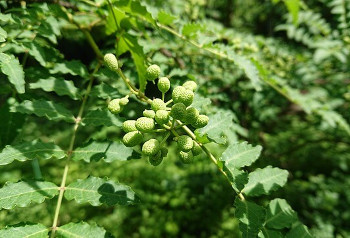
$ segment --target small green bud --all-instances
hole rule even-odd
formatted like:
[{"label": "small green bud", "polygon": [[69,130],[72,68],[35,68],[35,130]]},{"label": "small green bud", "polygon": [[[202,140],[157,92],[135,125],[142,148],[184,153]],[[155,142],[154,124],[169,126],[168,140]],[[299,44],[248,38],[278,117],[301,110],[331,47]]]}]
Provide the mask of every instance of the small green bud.
[{"label": "small green bud", "polygon": [[143,117],[141,117],[137,119],[135,125],[138,130],[142,132],[150,132],[154,129],[155,125],[154,120],[151,118]]},{"label": "small green bud", "polygon": [[136,125],[136,121],[134,120],[127,120],[123,122],[122,128],[124,132],[129,133],[127,132],[137,131]]},{"label": "small green bud", "polygon": [[183,86],[184,87],[187,89],[188,89],[194,92],[196,90],[197,86],[197,84],[193,81],[188,81],[184,83]]},{"label": "small green bud", "polygon": [[146,76],[145,74],[146,79],[150,81],[154,81],[155,79],[159,77],[160,73],[160,67],[158,65],[152,64],[154,65],[149,66],[146,71]]},{"label": "small green bud", "polygon": [[185,164],[188,164],[192,162],[193,160],[193,155],[191,151],[187,152],[181,151],[179,153],[180,160]]},{"label": "small green bud", "polygon": [[161,77],[158,82],[157,84],[158,88],[162,93],[166,93],[170,88],[170,82],[168,78],[166,77]]},{"label": "small green bud", "polygon": [[137,145],[141,143],[143,139],[143,135],[138,131],[131,131],[133,132],[128,132],[128,133],[124,135],[122,141],[124,145],[128,147],[132,147]]},{"label": "small green bud", "polygon": [[149,160],[150,164],[154,166],[158,166],[163,160],[162,154],[160,150],[156,155],[152,156],[149,156]]},{"label": "small green bud", "polygon": [[154,98],[151,104],[151,108],[155,111],[161,110],[165,110],[166,108],[166,104],[161,99],[157,98],[155,100]]},{"label": "small green bud", "polygon": [[208,123],[209,122],[209,118],[205,115],[200,115],[196,118],[198,119],[194,122],[196,123],[191,124],[196,128],[200,128],[205,127]]},{"label": "small green bud", "polygon": [[123,106],[127,105],[128,101],[129,103],[129,98],[128,100],[129,96],[126,96],[120,99],[120,105]]},{"label": "small green bud", "polygon": [[155,112],[152,110],[144,110],[143,112],[143,116],[150,118],[154,118],[155,116]]},{"label": "small green bud", "polygon": [[188,152],[189,151],[193,148],[193,142],[192,138],[186,135],[181,135],[183,136],[179,136],[177,142],[179,149],[182,151]]},{"label": "small green bud", "polygon": [[202,151],[201,147],[195,142],[193,144],[192,152],[194,156],[195,156],[199,155]]},{"label": "small green bud", "polygon": [[150,139],[143,144],[142,149],[142,153],[149,156],[156,155],[160,149],[160,144],[158,140],[154,139]]},{"label": "small green bud", "polygon": [[110,112],[114,114],[118,114],[122,111],[123,107],[120,104],[120,99],[114,99],[110,101],[108,105],[108,108]]},{"label": "small green bud", "polygon": [[194,107],[190,107],[186,109],[186,112],[184,118],[184,122],[187,124],[191,124],[195,123],[199,115],[199,111],[195,108]]},{"label": "small green bud", "polygon": [[118,62],[114,54],[110,53],[107,53],[104,57],[104,61],[106,65],[109,69],[113,71],[117,71],[118,69]]},{"label": "small green bud", "polygon": [[186,106],[182,103],[177,103],[173,105],[170,112],[170,116],[174,118],[175,119],[182,120],[185,115],[186,111]]},{"label": "small green bud", "polygon": [[189,90],[182,86],[176,86],[172,93],[172,98],[174,103],[182,102],[185,106],[188,106],[192,104],[194,97],[194,93],[190,90]]},{"label": "small green bud", "polygon": [[156,113],[155,118],[156,122],[161,125],[166,124],[169,120],[169,112],[165,110],[158,110]]}]

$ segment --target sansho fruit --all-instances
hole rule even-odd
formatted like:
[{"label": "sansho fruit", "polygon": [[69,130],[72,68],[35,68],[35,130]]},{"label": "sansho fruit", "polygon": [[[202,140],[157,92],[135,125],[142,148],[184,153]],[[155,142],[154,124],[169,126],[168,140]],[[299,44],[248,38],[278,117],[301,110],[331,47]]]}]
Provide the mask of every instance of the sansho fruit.
[{"label": "sansho fruit", "polygon": [[186,113],[185,114],[184,119],[183,119],[186,124],[191,124],[195,123],[199,115],[199,111],[195,108],[194,107],[190,107],[186,109]]},{"label": "sansho fruit", "polygon": [[144,110],[143,112],[143,116],[150,118],[154,118],[155,116],[155,112],[152,110]]},{"label": "sansho fruit", "polygon": [[128,147],[132,147],[137,145],[141,143],[143,139],[143,138],[142,134],[138,131],[131,131],[133,132],[129,132],[124,135],[122,141],[124,145]]},{"label": "sansho fruit", "polygon": [[125,122],[124,120],[122,127],[123,131],[127,133],[128,132],[137,131],[136,125],[136,121],[134,120],[126,120]]},{"label": "sansho fruit", "polygon": [[204,115],[200,115],[196,118],[198,119],[194,122],[196,123],[191,124],[196,128],[200,128],[204,127],[208,124],[209,120],[208,116]]},{"label": "sansho fruit", "polygon": [[158,65],[152,64],[154,65],[149,66],[146,71],[146,79],[150,81],[154,81],[155,79],[159,77],[160,73],[160,67]]},{"label": "sansho fruit", "polygon": [[160,144],[158,140],[154,139],[150,139],[143,144],[142,149],[142,153],[149,156],[156,155],[160,149]]},{"label": "sansho fruit", "polygon": [[187,152],[191,150],[193,147],[193,142],[192,138],[186,135],[182,135],[178,137],[177,143],[180,150],[183,151]]},{"label": "sansho fruit", "polygon": [[119,114],[122,110],[123,109],[121,105],[120,104],[120,99],[114,99],[110,101],[108,105],[108,108],[111,113],[115,114]]},{"label": "sansho fruit", "polygon": [[143,117],[141,117],[137,119],[135,125],[138,130],[142,132],[150,132],[154,129],[155,125],[154,120],[151,118]]},{"label": "sansho fruit", "polygon": [[177,103],[173,105],[171,109],[170,114],[174,119],[177,119],[182,120],[185,115],[186,111],[186,106],[182,103]]},{"label": "sansho fruit", "polygon": [[149,160],[150,164],[154,166],[158,166],[163,160],[162,153],[160,150],[156,155],[152,156],[149,156]]},{"label": "sansho fruit", "polygon": [[114,54],[110,53],[107,53],[104,57],[104,61],[109,69],[113,71],[117,71],[118,69],[118,62]]},{"label": "sansho fruit", "polygon": [[187,89],[188,89],[194,92],[196,90],[197,86],[197,84],[193,81],[188,81],[184,83],[183,86],[184,87]]},{"label": "sansho fruit", "polygon": [[169,112],[165,110],[158,110],[156,113],[155,118],[156,122],[161,125],[166,124],[169,120]]},{"label": "sansho fruit", "polygon": [[176,86],[172,93],[172,98],[174,103],[182,103],[186,106],[188,106],[192,104],[194,98],[194,94],[193,91],[189,90],[182,86]]},{"label": "sansho fruit", "polygon": [[179,153],[180,160],[184,163],[187,164],[191,163],[193,159],[193,155],[191,151],[187,152],[181,151]]},{"label": "sansho fruit", "polygon": [[158,82],[157,84],[158,88],[162,93],[166,93],[170,88],[170,82],[168,78],[166,77],[161,77]]},{"label": "sansho fruit", "polygon": [[153,99],[151,104],[151,108],[155,111],[162,110],[166,109],[166,105],[161,99],[157,98],[155,99]]},{"label": "sansho fruit", "polygon": [[202,151],[201,147],[195,142],[193,144],[192,152],[194,156],[195,156],[199,155]]},{"label": "sansho fruit", "polygon": [[128,105],[127,104],[129,101],[128,97],[130,96],[126,96],[122,98],[121,97],[119,104],[122,106]]}]

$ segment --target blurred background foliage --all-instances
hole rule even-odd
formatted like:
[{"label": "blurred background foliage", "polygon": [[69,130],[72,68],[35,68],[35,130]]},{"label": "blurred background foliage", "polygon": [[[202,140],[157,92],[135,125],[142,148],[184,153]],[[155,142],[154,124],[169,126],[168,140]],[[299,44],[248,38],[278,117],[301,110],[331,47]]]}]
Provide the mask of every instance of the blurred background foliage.
[{"label": "blurred background foliage", "polygon": [[[139,23],[138,28],[129,30],[130,34],[137,38],[148,62],[160,64],[164,74],[171,76],[173,84],[179,84],[190,78],[196,80],[200,86],[198,92],[203,97],[210,98],[213,104],[203,107],[208,113],[220,110],[232,113],[234,125],[226,136],[229,144],[242,140],[263,146],[262,158],[256,163],[256,167],[272,165],[288,170],[290,174],[287,186],[271,195],[286,199],[315,237],[350,237],[350,148],[349,127],[346,121],[350,121],[350,33],[350,2],[343,0],[320,0],[298,1],[297,22],[294,14],[283,1],[259,0],[179,0],[173,1],[149,0],[141,2],[153,14],[164,11],[178,17],[178,23],[191,22],[204,32],[196,35],[196,40],[225,44],[234,48],[237,54],[253,58],[266,68],[282,88],[282,93],[267,84],[263,84],[260,91],[256,90],[242,70],[232,63],[196,48],[168,32],[152,28],[147,22]],[[61,223],[83,220],[100,224],[117,237],[239,237],[238,222],[234,217],[233,198],[229,187],[214,165],[203,155],[194,163],[186,166],[179,162],[171,145],[169,156],[160,166],[154,168],[143,158],[124,162],[116,162],[107,166],[101,162],[86,164],[79,162],[72,163],[68,183],[89,174],[110,177],[132,187],[142,199],[142,204],[126,207],[104,207],[97,210],[93,207],[64,202]],[[61,13],[56,8],[44,3],[29,5],[25,12],[17,1],[0,2],[0,11],[27,19],[28,25],[36,26],[38,19],[57,18],[52,24],[58,30],[38,43],[55,45],[52,52],[47,50],[47,57],[53,62],[60,53],[68,60],[81,60],[89,69],[93,65],[95,56],[82,33],[70,26],[64,18],[58,18]],[[8,113],[9,98],[15,96],[4,82],[0,79],[0,129],[2,134],[0,147],[23,140],[28,141],[38,138],[45,140],[53,140],[63,148],[67,148],[70,126],[20,114]],[[63,1],[76,12],[76,20],[91,23],[98,15],[103,20],[92,25],[92,34],[100,48],[107,52],[115,47],[116,37],[108,33],[108,20],[100,16],[108,14],[107,5],[100,9],[93,6],[104,2],[103,0],[90,1]],[[0,211],[0,229],[19,220],[38,221],[50,227],[55,205],[55,199],[40,205],[33,205],[24,212],[21,208]],[[122,133],[116,127],[83,127],[78,133],[77,147],[90,139],[119,139]],[[24,162],[0,168],[0,183],[34,177],[31,162]],[[26,61],[26,82],[35,82],[38,74],[44,72],[34,58],[12,44],[9,50],[17,54],[21,62]],[[41,162],[43,176],[59,185],[64,161],[50,161]],[[137,82],[137,73],[130,52],[120,58],[124,72]],[[112,77],[109,72],[100,70],[99,80],[115,87],[121,92],[126,88]],[[140,112],[137,102],[131,102],[131,107],[121,116],[135,118]],[[79,81],[79,76],[66,76],[79,88],[83,88],[87,81]],[[106,103],[92,98],[89,102],[90,111]],[[157,96],[154,84],[147,84],[146,93],[149,97]],[[61,96],[60,101],[73,110],[79,105]],[[21,95],[22,99],[26,97],[34,98],[43,92],[33,89],[30,94]],[[22,35],[23,39],[28,39],[32,29],[28,28]],[[213,145],[213,152],[219,155],[223,148]],[[45,97],[55,100],[58,95],[45,93]],[[265,196],[259,203],[269,201]],[[289,97],[283,97],[283,92],[288,92]],[[9,117],[15,118],[8,126]],[[3,28],[8,23],[2,22]]]}]

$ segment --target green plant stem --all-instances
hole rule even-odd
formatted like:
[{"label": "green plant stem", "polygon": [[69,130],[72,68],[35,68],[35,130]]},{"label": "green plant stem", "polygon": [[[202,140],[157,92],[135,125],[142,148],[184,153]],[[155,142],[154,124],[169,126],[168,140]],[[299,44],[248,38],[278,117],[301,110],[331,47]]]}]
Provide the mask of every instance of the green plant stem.
[{"label": "green plant stem", "polygon": [[94,40],[91,35],[90,32],[85,29],[82,29],[82,31],[84,34],[88,42],[92,48],[96,55],[99,60],[103,60],[103,56],[104,57],[102,53],[99,49],[99,48]]},{"label": "green plant stem", "polygon": [[75,141],[77,131],[81,122],[82,116],[85,108],[86,102],[92,87],[94,79],[94,74],[97,72],[101,65],[99,62],[91,74],[89,83],[85,94],[81,105],[73,127],[73,132],[67,153],[67,157],[61,182],[59,195],[55,211],[55,213],[52,226],[51,238],[55,237],[55,233],[56,233],[59,215],[60,210],[64,193],[66,184],[67,177],[69,169],[69,164],[71,159]]}]

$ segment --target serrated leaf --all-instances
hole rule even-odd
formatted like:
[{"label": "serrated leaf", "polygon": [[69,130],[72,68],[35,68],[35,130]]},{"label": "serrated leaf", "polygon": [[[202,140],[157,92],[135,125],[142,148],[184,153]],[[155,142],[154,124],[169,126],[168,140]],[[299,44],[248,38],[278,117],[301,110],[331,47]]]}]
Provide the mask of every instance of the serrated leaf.
[{"label": "serrated leaf", "polygon": [[29,142],[24,142],[20,144],[16,145],[10,145],[6,146],[0,154],[0,165],[6,165],[12,163],[15,159],[22,162],[28,160],[37,159],[41,160],[42,159],[49,159],[54,157],[58,159],[65,157],[65,152],[53,143],[44,143],[36,140]]},{"label": "serrated leaf", "polygon": [[126,161],[133,153],[133,149],[124,145],[124,144],[119,141],[109,142],[98,142],[94,141],[85,146],[77,148],[73,153],[72,158],[75,160],[84,160],[85,162],[98,161],[104,159],[105,162],[110,163],[116,161]]},{"label": "serrated leaf", "polygon": [[294,224],[291,230],[287,233],[285,237],[288,238],[301,238],[299,237],[306,238],[313,238],[313,237],[308,230],[306,226],[299,222],[298,222]]},{"label": "serrated leaf", "polygon": [[182,35],[186,37],[189,37],[197,33],[202,27],[202,25],[198,23],[189,23],[185,24],[182,28]]},{"label": "serrated leaf", "polygon": [[258,169],[254,171],[249,174],[249,180],[248,182],[242,191],[244,193],[249,196],[256,196],[264,194],[268,194],[272,191],[276,190],[281,187],[284,186],[287,181],[288,175],[288,171],[277,168],[273,168],[269,166],[262,169]]},{"label": "serrated leaf", "polygon": [[75,120],[73,114],[68,110],[61,105],[60,104],[56,104],[50,101],[38,100],[28,101],[30,100],[26,100],[22,102],[14,105],[10,108],[11,112],[17,112],[27,114],[34,114],[40,117],[45,117],[50,120],[57,121],[63,120],[69,122],[75,122]]},{"label": "serrated leaf", "polygon": [[100,110],[102,109],[99,109],[91,111],[83,118],[82,123],[83,121],[84,125],[90,125],[101,126],[99,125],[108,126],[115,126],[120,127],[125,119],[121,118],[120,117],[113,114],[108,110],[106,109]]},{"label": "serrated leaf", "polygon": [[192,104],[190,105],[193,107],[199,110],[200,111],[206,107],[207,106],[211,104],[211,100],[208,98],[202,96],[198,94],[198,95],[195,96]]},{"label": "serrated leaf", "polygon": [[117,8],[122,10],[132,15],[135,15],[147,21],[155,26],[157,24],[156,23],[152,16],[148,11],[146,7],[142,5],[140,1],[122,0],[115,2],[115,5]]},{"label": "serrated leaf", "polygon": [[170,25],[179,17],[174,16],[169,13],[166,12],[162,10],[158,13],[158,22],[165,25]]},{"label": "serrated leaf", "polygon": [[284,237],[281,232],[277,231],[264,228],[262,228],[262,230],[258,235],[259,238],[282,238]]},{"label": "serrated leaf", "polygon": [[253,238],[257,237],[257,236],[259,232],[262,227],[265,220],[265,213],[266,213],[264,208],[254,203],[246,201],[242,201],[238,198],[236,198],[235,201],[235,206],[236,208],[235,213],[235,217],[239,219],[240,223],[239,224],[240,231],[242,232],[242,237],[245,238]]},{"label": "serrated leaf", "polygon": [[260,145],[254,147],[246,142],[241,142],[243,143],[235,144],[231,144],[223,153],[220,159],[220,160],[225,162],[225,166],[229,169],[234,168],[239,168],[250,165],[257,160],[260,155],[262,148]]},{"label": "serrated leaf", "polygon": [[79,61],[75,60],[71,60],[73,61],[67,61],[60,63],[56,63],[52,69],[50,69],[50,73],[53,74],[59,73],[60,74],[70,74],[75,76],[78,75],[82,77],[84,77],[88,75],[88,72],[86,66]]},{"label": "serrated leaf", "polygon": [[107,84],[103,83],[100,84],[94,87],[93,88],[91,91],[90,96],[98,97],[104,99],[112,98],[112,99],[116,98],[120,98],[122,96],[119,92],[118,89],[114,88]]},{"label": "serrated leaf", "polygon": [[224,137],[224,131],[231,127],[233,118],[232,113],[228,112],[219,111],[218,113],[209,116],[209,121],[208,125],[198,130],[199,135],[202,136],[206,135],[212,140],[219,144],[224,144],[226,143],[226,139]]},{"label": "serrated leaf", "polygon": [[29,224],[31,225],[13,226],[0,230],[0,237],[13,238],[20,238],[18,237],[25,238],[47,238],[48,236],[49,229],[48,228],[41,224]]},{"label": "serrated leaf", "polygon": [[23,69],[18,60],[14,56],[10,56],[3,53],[0,53],[0,66],[1,70],[4,74],[8,76],[9,82],[14,85],[18,93],[21,93],[19,94],[25,93],[25,86],[24,73]]},{"label": "serrated leaf", "polygon": [[57,233],[56,233],[58,238],[106,238],[107,236],[106,232],[103,228],[99,227],[96,225],[91,225],[87,223],[82,222],[80,223],[71,223],[61,226],[57,228]]},{"label": "serrated leaf", "polygon": [[0,189],[0,209],[11,209],[17,206],[20,207],[24,207],[28,206],[31,202],[37,203],[41,203],[47,198],[51,199],[52,198],[59,193],[59,188],[54,184],[50,182],[36,181],[23,181],[15,183],[7,183],[4,187]]},{"label": "serrated leaf", "polygon": [[227,175],[230,180],[231,184],[235,191],[239,192],[240,191],[244,188],[245,184],[247,184],[248,180],[248,173],[244,171],[234,168],[234,167],[229,169],[226,167],[224,167],[224,171],[225,171]]},{"label": "serrated leaf", "polygon": [[98,206],[104,204],[109,206],[116,205],[127,205],[132,204],[138,201],[135,194],[130,187],[112,181],[108,181],[104,179],[96,177],[91,177],[82,180],[80,179],[74,182],[67,186],[64,195],[66,199],[70,200],[75,199],[79,204],[84,203],[89,203],[93,206]]},{"label": "serrated leaf", "polygon": [[270,228],[277,229],[289,228],[296,220],[297,222],[297,216],[295,212],[290,206],[285,199],[275,199],[271,201],[270,201],[269,205],[267,209],[266,226]]},{"label": "serrated leaf", "polygon": [[45,67],[45,65],[46,67],[48,62],[52,62],[59,54],[54,48],[47,47],[40,44],[35,41],[31,41],[33,42],[26,42],[22,44],[27,48],[29,54],[35,58],[40,64],[41,65]]},{"label": "serrated leaf", "polygon": [[7,37],[7,33],[1,26],[0,28],[0,42],[5,42]]}]

